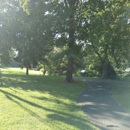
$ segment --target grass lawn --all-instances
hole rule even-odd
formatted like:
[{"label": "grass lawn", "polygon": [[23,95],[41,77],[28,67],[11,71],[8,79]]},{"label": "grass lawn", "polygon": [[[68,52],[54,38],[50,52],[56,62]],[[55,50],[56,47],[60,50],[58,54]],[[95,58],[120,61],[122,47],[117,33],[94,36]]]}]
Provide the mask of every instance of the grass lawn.
[{"label": "grass lawn", "polygon": [[82,91],[86,88],[86,84],[82,82],[78,81],[78,83],[71,84],[65,83],[62,77],[46,76],[40,76],[34,75],[33,71],[31,71],[31,75],[30,76],[26,76],[25,74],[25,70],[18,69],[14,68],[4,68],[6,69],[2,69],[3,77],[3,86],[0,86],[0,130],[99,130],[88,121],[83,113],[80,109],[76,104],[76,101],[77,97],[80,93]]},{"label": "grass lawn", "polygon": [[115,83],[114,87],[112,87],[111,93],[113,98],[128,112],[130,112],[130,82],[118,81],[117,83],[116,81],[115,81],[114,85]]}]

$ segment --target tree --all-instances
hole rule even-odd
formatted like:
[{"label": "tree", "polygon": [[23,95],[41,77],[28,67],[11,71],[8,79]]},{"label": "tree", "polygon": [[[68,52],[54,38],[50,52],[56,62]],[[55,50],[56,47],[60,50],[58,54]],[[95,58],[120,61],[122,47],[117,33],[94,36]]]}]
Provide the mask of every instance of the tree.
[{"label": "tree", "polygon": [[[35,9],[33,10],[34,12],[32,16],[32,14],[28,15],[19,7],[18,1],[8,1],[7,4],[9,7],[8,7],[6,11],[6,15],[3,16],[4,20],[2,20],[2,27],[5,32],[7,31],[8,32],[7,37],[8,35],[8,39],[6,36],[6,42],[12,46],[10,47],[12,47],[18,51],[18,56],[23,67],[26,67],[26,75],[28,75],[28,69],[32,67],[35,67],[40,61],[44,60],[45,54],[49,52],[51,49],[51,48],[48,43],[49,41],[51,44],[50,37],[48,40],[49,35],[47,37],[46,34],[48,34],[49,34],[49,29],[47,30],[43,29],[46,25],[41,24],[42,19],[43,21],[45,20],[43,16],[41,19],[41,16],[44,10],[40,10],[40,14],[38,11],[36,15],[34,15],[35,11]],[[10,7],[10,5],[11,5],[13,6]],[[44,30],[46,33],[45,35]],[[5,16],[7,15],[8,17]],[[4,35],[5,37],[5,34]]]},{"label": "tree", "polygon": [[1,3],[1,1],[0,2],[1,4],[0,9],[0,66],[7,65],[9,65],[11,61],[10,53],[12,48],[12,45],[7,41],[9,40],[10,42],[11,38],[9,34],[11,33],[8,31],[8,27],[6,27],[10,25],[8,18],[11,12],[9,14],[8,11],[10,11],[11,8],[7,6],[10,6],[5,2],[7,1],[5,1]]},{"label": "tree", "polygon": [[[53,21],[48,23],[49,24],[49,28],[51,28],[52,32],[52,36],[56,44],[55,44],[57,47],[66,46],[65,55],[66,55],[68,60],[67,67],[66,78],[66,82],[70,82],[69,83],[73,82],[72,73],[73,75],[73,68],[75,60],[79,53],[81,48],[81,42],[75,42],[81,39],[79,38],[82,33],[79,32],[81,32],[81,28],[83,28],[82,23],[83,25],[83,20],[80,18],[82,17],[81,15],[85,9],[83,11],[82,7],[83,5],[86,1],[73,0],[69,0],[57,1],[58,0],[47,1],[41,2],[43,1],[34,2],[30,2],[25,0],[22,4],[22,0],[20,4],[26,12],[31,14],[34,7],[34,5],[38,7],[42,5],[42,8],[46,9],[45,14],[47,17],[47,21]],[[46,21],[42,23],[45,24]],[[27,5],[29,6],[24,6]],[[40,5],[39,4],[40,2]]]},{"label": "tree", "polygon": [[80,54],[82,46],[86,43],[86,44],[91,43],[93,48],[99,57],[102,63],[103,67],[103,77],[105,78],[107,75],[107,65],[109,62],[110,58],[110,51],[112,47],[113,43],[113,38],[116,33],[113,33],[114,29],[116,30],[117,26],[116,26],[120,21],[124,14],[125,5],[127,1],[112,0],[108,1],[97,0],[97,1],[93,0],[89,1],[82,0],[51,0],[49,1],[35,0],[30,1],[26,0],[20,0],[20,3],[21,7],[29,14],[28,18],[32,13],[34,18],[36,16],[37,19],[42,19],[42,21],[40,21],[41,28],[44,29],[43,33],[44,33],[48,40],[48,44],[50,44],[50,40],[53,44],[53,46],[60,47],[66,46],[65,54],[67,57],[68,62],[67,65],[66,81],[69,82],[73,82],[73,78],[72,75],[74,70],[73,69],[73,65],[74,67],[76,57]]},{"label": "tree", "polygon": [[112,1],[106,2],[100,1],[101,4],[96,6],[98,8],[97,12],[92,12],[89,23],[90,23],[89,29],[87,25],[85,32],[86,31],[89,35],[89,38],[86,38],[90,44],[91,45],[87,45],[87,46],[92,48],[94,53],[96,53],[101,63],[102,69],[103,69],[102,74],[102,78],[108,78],[108,68],[112,66],[112,62],[115,62],[118,67],[121,61],[125,56],[127,51],[126,51],[129,45],[129,26],[127,23],[128,18],[124,18],[124,16],[126,12],[126,8],[125,8],[127,1],[121,1],[123,2],[116,0],[118,1]]}]

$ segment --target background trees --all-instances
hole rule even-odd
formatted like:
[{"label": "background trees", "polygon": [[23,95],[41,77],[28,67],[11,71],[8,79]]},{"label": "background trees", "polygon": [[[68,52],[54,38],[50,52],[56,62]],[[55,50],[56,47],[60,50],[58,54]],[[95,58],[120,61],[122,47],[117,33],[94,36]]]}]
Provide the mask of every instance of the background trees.
[{"label": "background trees", "polygon": [[[102,78],[108,78],[110,76],[114,76],[114,70],[113,65],[116,67],[119,67],[119,64],[124,60],[124,56],[126,59],[127,49],[128,47],[129,49],[129,25],[127,22],[128,20],[125,16],[124,18],[126,11],[126,2],[114,1],[106,2],[101,1],[97,3],[100,3],[99,5],[97,4],[97,12],[92,12],[90,18],[90,20],[89,29],[87,25],[85,32],[89,35],[87,39],[89,41],[90,45],[87,46],[93,50],[93,51],[98,57],[101,63],[102,71]],[[110,74],[112,75],[108,75],[108,70],[109,70],[113,71],[113,73]],[[88,31],[88,32],[86,31],[87,29]]]},{"label": "background trees", "polygon": [[[66,0],[60,1],[53,0],[55,1],[44,1],[44,2],[40,1],[35,3],[35,6],[39,6],[38,3],[41,2],[42,4],[42,5],[46,6],[46,11],[45,13],[47,17],[47,20],[52,21],[50,24],[49,28],[51,29],[53,35],[52,36],[56,46],[59,47],[66,47],[66,50],[64,50],[66,56],[68,61],[66,69],[66,81],[69,82],[73,82],[72,73],[73,75],[73,68],[76,58],[77,56],[78,58],[78,52],[79,54],[82,47],[82,42],[79,41],[83,38],[81,38],[83,34],[82,31],[84,20],[87,21],[83,18],[82,20],[83,11],[84,13],[86,12],[85,8],[81,9],[83,8],[81,7],[86,7],[82,5],[86,3],[85,1]],[[34,6],[32,6],[32,2],[30,2],[24,1],[21,5],[29,14],[31,11]],[[28,6],[28,8],[25,7],[26,3]]]},{"label": "background trees", "polygon": [[[24,67],[26,67],[26,73],[28,76],[28,69],[32,67],[35,67],[38,63],[39,62],[44,60],[45,54],[49,52],[51,49],[52,47],[47,43],[52,43],[51,40],[49,32],[50,31],[45,29],[46,25],[48,26],[47,22],[46,24],[42,23],[42,21],[46,20],[45,17],[42,16],[42,12],[43,14],[46,13],[42,10],[35,12],[37,7],[34,8],[34,12],[29,15],[20,8],[18,1],[9,1],[7,10],[3,16],[2,23],[2,27],[1,27],[5,32],[5,27],[8,34],[7,35],[9,38],[6,37],[6,40],[9,45],[17,51],[18,51],[19,62],[21,62],[21,66]],[[9,8],[11,4],[12,5],[11,8]]]},{"label": "background trees", "polygon": [[12,12],[12,6],[11,6],[6,2],[8,1],[0,1],[0,63],[1,67],[3,65],[9,65],[9,64],[11,60],[10,56],[12,44],[11,46],[11,32],[9,31],[9,27],[11,24],[11,22],[13,18],[11,17],[10,16]]},{"label": "background trees", "polygon": [[[129,25],[130,25],[128,21],[129,15],[128,13],[129,7],[128,1],[112,0],[108,1],[96,0],[98,1],[93,0],[89,1],[83,0],[63,0],[59,1],[55,0],[45,1],[40,0],[36,1],[35,0],[27,1],[29,0],[11,1],[5,1],[4,9],[1,5],[1,12],[2,16],[0,29],[4,31],[2,34],[7,38],[1,42],[7,41],[9,48],[13,47],[18,51],[18,55],[20,59],[22,65],[27,68],[27,75],[28,73],[28,68],[37,66],[39,62],[43,61],[47,58],[51,68],[56,72],[57,70],[60,74],[63,70],[66,74],[66,82],[73,82],[73,73],[79,69],[84,68],[87,61],[82,61],[85,57],[89,57],[93,56],[96,61],[97,61],[97,56],[100,61],[100,67],[103,69],[100,72],[103,78],[109,77],[108,72],[110,69],[114,71],[115,67],[120,67],[122,62],[127,61],[127,54],[129,50]],[[83,52],[86,50],[87,51],[87,55]],[[98,64],[99,62],[94,62]]]}]

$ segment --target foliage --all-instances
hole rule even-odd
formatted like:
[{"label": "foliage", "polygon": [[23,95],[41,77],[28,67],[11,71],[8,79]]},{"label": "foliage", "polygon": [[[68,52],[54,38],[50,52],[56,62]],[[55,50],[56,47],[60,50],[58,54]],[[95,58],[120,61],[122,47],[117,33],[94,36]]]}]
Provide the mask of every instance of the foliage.
[{"label": "foliage", "polygon": [[[24,67],[29,68],[34,67],[41,61],[46,61],[45,58],[46,53],[50,53],[48,52],[52,49],[51,48],[48,43],[51,43],[50,38],[48,40],[48,37],[50,37],[48,32],[49,32],[48,28],[46,29],[45,30],[46,24],[41,24],[45,17],[43,17],[41,16],[42,12],[44,15],[44,9],[41,9],[40,12],[35,12],[37,8],[37,7],[33,9],[33,10],[35,14],[31,15],[32,14],[28,15],[19,7],[19,2],[17,1],[10,1],[8,4],[9,7],[5,8],[7,9],[4,15],[3,16],[3,20],[1,21],[2,25],[1,29],[2,28],[5,32],[5,28],[7,28],[8,33],[8,37],[6,37],[6,42],[17,51],[18,51],[18,55],[17,60],[18,58],[20,63],[21,61],[22,67]],[[44,35],[44,32],[46,32],[46,35]],[[10,8],[10,5],[14,5],[12,6]],[[5,9],[4,7],[3,11]],[[8,20],[7,18],[8,15]],[[8,24],[8,28],[7,26]]]},{"label": "foliage", "polygon": [[[83,2],[81,1],[69,1],[71,0],[59,1],[53,0],[48,2],[47,1],[41,2],[45,7],[46,5],[45,11],[46,9],[45,14],[47,17],[47,21],[52,21],[51,23],[49,22],[49,29],[50,27],[53,33],[53,35],[52,35],[55,42],[55,46],[58,47],[66,47],[64,54],[65,54],[68,61],[66,69],[67,74],[66,75],[66,81],[69,82],[73,82],[72,76],[73,72],[73,67],[76,59],[79,55],[82,47],[80,40],[82,38],[80,38],[82,34],[80,29],[83,28],[82,23],[82,19],[80,14],[83,10],[82,9]],[[23,3],[21,1],[21,5],[26,12],[30,14],[32,13],[32,10],[34,7],[31,2],[25,0]],[[38,3],[41,1],[34,3],[33,4],[36,6],[40,6]],[[80,20],[81,18],[81,22]],[[26,5],[28,6],[25,6]]]},{"label": "foliage", "polygon": [[[3,12],[1,13],[0,14],[0,66],[6,65],[10,65],[9,64],[11,60],[10,55],[9,55],[11,51],[11,46],[8,42],[7,39],[11,39],[10,38],[8,35],[9,31],[8,33],[8,30],[3,29],[3,24],[4,24],[8,21],[5,21],[8,19],[6,18],[6,20],[2,18],[4,17],[5,14],[5,17],[7,17],[9,16],[5,13]],[[0,10],[1,12],[1,7]]]},{"label": "foliage", "polygon": [[89,44],[86,45],[87,51],[90,49],[97,55],[99,60],[102,67],[102,78],[109,78],[108,74],[109,70],[109,63],[111,67],[112,66],[115,66],[111,68],[118,67],[120,67],[121,63],[124,62],[125,59],[129,59],[126,56],[128,52],[129,48],[129,35],[130,31],[129,28],[129,24],[127,24],[128,18],[126,18],[124,17],[126,13],[126,3],[129,1],[114,1],[106,2],[100,1],[98,5],[97,3],[97,7],[98,11],[97,12],[93,12],[90,17],[89,27],[88,29],[88,25],[85,29],[84,27],[86,35],[88,34],[88,36],[86,39],[86,41],[87,39]]},{"label": "foliage", "polygon": [[[42,62],[47,65],[47,59],[50,63],[50,69],[52,66],[52,71],[53,73],[59,69],[59,73],[66,72],[66,82],[73,82],[73,73],[82,68],[84,68],[86,63],[80,62],[85,58],[84,50],[86,50],[87,56],[90,55],[94,56],[94,59],[99,60],[102,67],[102,77],[106,78],[110,76],[107,76],[109,65],[114,69],[129,64],[129,55],[127,55],[129,51],[129,36],[130,32],[129,27],[130,25],[128,21],[129,17],[129,13],[127,13],[129,9],[129,0],[124,1],[116,0],[104,1],[100,0],[96,1],[94,0],[89,1],[73,0],[52,0],[48,1],[38,0],[39,1],[31,0],[32,1],[26,0],[16,0],[12,1],[6,0],[0,7],[1,12],[1,17],[0,21],[1,25],[0,30],[1,28],[2,33],[1,37],[5,37],[5,39],[1,42],[9,44],[9,48],[13,46],[19,53],[19,58],[23,65],[27,68],[35,67]],[[51,50],[56,48],[60,50],[57,54],[52,52],[51,53],[55,57],[60,58],[52,61],[49,54]]]}]

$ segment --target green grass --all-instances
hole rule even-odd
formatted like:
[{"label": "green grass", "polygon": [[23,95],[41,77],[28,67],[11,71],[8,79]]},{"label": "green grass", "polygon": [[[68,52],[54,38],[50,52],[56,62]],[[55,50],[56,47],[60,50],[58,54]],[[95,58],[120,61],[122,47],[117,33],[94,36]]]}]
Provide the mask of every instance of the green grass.
[{"label": "green grass", "polygon": [[25,75],[25,71],[20,69],[12,68],[4,68],[6,69],[2,69],[3,77],[3,86],[0,86],[0,130],[99,130],[88,121],[83,113],[80,108],[76,105],[76,101],[77,97],[80,93],[82,91],[86,89],[86,84],[82,82],[78,81],[77,83],[71,84],[65,83],[62,77],[46,76],[37,76],[32,73],[32,75],[28,76]]},{"label": "green grass", "polygon": [[130,112],[130,82],[126,82],[120,81],[119,82],[115,82],[114,86],[113,86],[111,91],[112,97],[127,111],[128,112]]},{"label": "green grass", "polygon": [[[2,73],[3,74],[16,75],[25,75],[26,69],[24,67],[23,69],[19,68],[3,68],[1,69]],[[29,74],[34,75],[35,74],[33,70],[29,70]]]}]

